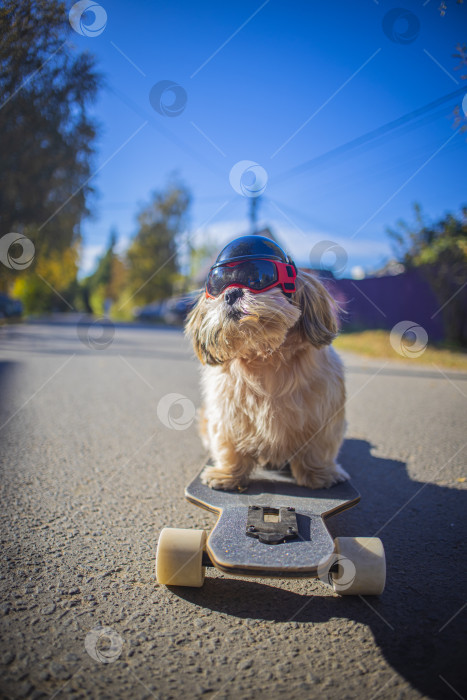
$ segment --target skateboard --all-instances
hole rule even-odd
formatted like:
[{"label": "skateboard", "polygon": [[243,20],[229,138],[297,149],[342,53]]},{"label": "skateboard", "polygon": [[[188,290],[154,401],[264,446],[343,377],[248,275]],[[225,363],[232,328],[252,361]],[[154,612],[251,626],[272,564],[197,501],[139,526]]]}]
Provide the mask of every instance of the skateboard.
[{"label": "skateboard", "polygon": [[217,514],[218,519],[208,538],[204,530],[164,528],[159,538],[156,560],[156,576],[159,583],[166,585],[199,587],[203,585],[206,567],[213,566],[225,573],[251,577],[303,577],[318,578],[342,595],[379,595],[384,590],[386,569],[384,549],[380,539],[371,537],[341,537],[333,539],[327,527],[327,520],[333,515],[356,505],[360,500],[360,495],[349,481],[341,482],[328,489],[313,490],[297,485],[290,472],[266,470],[256,470],[244,490],[215,490],[204,484],[198,474],[185,489],[185,497],[190,503]]}]

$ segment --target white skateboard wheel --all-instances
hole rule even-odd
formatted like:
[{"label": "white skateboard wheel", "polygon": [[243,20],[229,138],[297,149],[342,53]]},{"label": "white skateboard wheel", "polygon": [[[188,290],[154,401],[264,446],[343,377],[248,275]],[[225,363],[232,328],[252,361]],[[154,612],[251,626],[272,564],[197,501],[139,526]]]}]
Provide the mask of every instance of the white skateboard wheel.
[{"label": "white skateboard wheel", "polygon": [[339,537],[334,540],[335,546],[335,564],[337,564],[337,571],[331,571],[331,578],[334,591],[341,595],[378,595],[383,592],[386,578],[386,563],[384,549],[381,539],[374,537]]},{"label": "white skateboard wheel", "polygon": [[205,568],[202,564],[202,557],[206,539],[206,532],[202,530],[181,529],[173,528],[164,528],[161,532],[159,538],[156,557],[156,576],[158,583],[168,585],[194,587],[200,587],[204,584]]}]

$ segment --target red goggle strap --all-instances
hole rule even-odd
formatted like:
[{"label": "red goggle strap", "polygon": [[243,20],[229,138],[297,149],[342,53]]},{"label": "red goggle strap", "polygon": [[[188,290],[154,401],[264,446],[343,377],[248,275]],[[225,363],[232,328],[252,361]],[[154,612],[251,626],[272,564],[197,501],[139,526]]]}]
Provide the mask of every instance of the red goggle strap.
[{"label": "red goggle strap", "polygon": [[278,262],[274,261],[275,263],[278,274],[278,281],[281,285],[284,291],[288,293],[295,293],[296,291],[295,281],[297,276],[297,273],[295,265],[288,263]]}]

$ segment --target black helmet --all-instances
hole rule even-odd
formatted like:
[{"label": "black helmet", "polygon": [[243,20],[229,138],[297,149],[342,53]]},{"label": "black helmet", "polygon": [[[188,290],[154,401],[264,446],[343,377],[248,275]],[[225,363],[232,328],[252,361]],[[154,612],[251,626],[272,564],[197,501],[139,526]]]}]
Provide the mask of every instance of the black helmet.
[{"label": "black helmet", "polygon": [[246,235],[238,238],[226,245],[221,252],[214,263],[213,268],[226,263],[254,259],[264,258],[290,264],[294,264],[288,255],[283,251],[281,247],[270,238],[258,235]]}]

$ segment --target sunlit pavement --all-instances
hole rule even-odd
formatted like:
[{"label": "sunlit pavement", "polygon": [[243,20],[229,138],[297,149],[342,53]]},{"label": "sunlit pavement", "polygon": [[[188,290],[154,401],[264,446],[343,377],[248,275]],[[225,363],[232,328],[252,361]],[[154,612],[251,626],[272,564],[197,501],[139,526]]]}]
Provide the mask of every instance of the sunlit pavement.
[{"label": "sunlit pavement", "polygon": [[349,428],[340,459],[363,496],[359,506],[334,518],[329,525],[334,535],[379,535],[384,541],[388,562],[388,584],[381,598],[340,598],[318,581],[232,578],[210,569],[203,589],[168,589],[155,584],[154,558],[159,530],[164,526],[210,528],[214,517],[184,502],[183,488],[205,459],[193,413],[200,402],[197,362],[180,329],[104,324],[90,325],[73,315],[48,321],[1,327],[0,399],[2,572],[1,577],[1,672],[3,692],[7,697],[180,698],[184,697],[249,698],[452,698],[466,696],[463,633],[465,629],[465,478],[467,376],[422,366],[346,357]]}]

